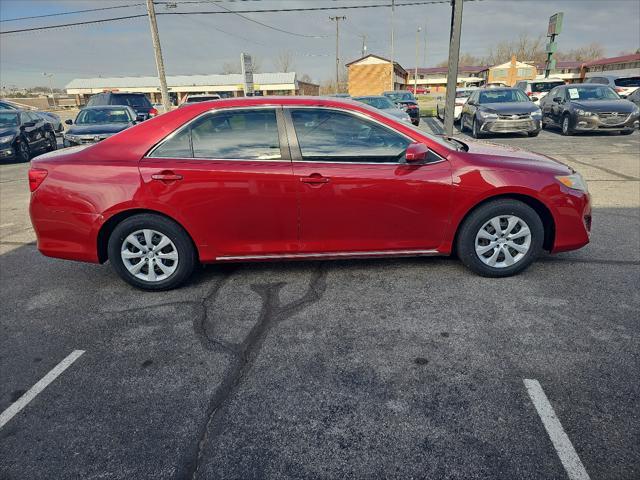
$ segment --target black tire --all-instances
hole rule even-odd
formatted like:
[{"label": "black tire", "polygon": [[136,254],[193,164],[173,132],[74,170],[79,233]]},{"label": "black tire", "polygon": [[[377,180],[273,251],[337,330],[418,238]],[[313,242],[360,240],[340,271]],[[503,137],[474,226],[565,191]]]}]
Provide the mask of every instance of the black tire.
[{"label": "black tire", "polygon": [[528,132],[527,132],[529,137],[537,137],[539,135],[540,131],[541,130],[534,130],[536,131]]},{"label": "black tire", "polygon": [[[514,275],[526,269],[538,256],[542,250],[544,239],[544,225],[535,210],[520,201],[509,199],[500,199],[482,205],[470,213],[458,229],[456,244],[456,252],[461,261],[467,268],[484,277],[505,277]],[[531,237],[529,250],[513,265],[500,268],[490,266],[481,261],[475,249],[476,236],[485,223],[498,215],[515,215],[526,223],[531,233]]]},{"label": "black tire", "polygon": [[574,134],[573,129],[571,126],[571,120],[569,115],[565,114],[563,117],[560,127],[561,129],[562,135],[566,136],[570,136]]},{"label": "black tire", "polygon": [[51,132],[48,132],[47,137],[48,144],[47,149],[48,153],[50,151],[55,151],[57,148],[57,139],[55,134],[52,130]]},{"label": "black tire", "polygon": [[[160,291],[173,289],[184,283],[191,275],[197,263],[197,254],[191,239],[182,227],[172,220],[157,214],[139,214],[126,218],[115,227],[108,240],[108,258],[116,272],[129,284],[140,289],[152,291]],[[141,279],[130,273],[123,261],[120,253],[124,241],[130,234],[142,229],[149,229],[157,231],[169,238],[174,244],[178,254],[178,265],[174,272],[167,278],[158,281],[152,282]]]},{"label": "black tire", "polygon": [[20,138],[20,142],[17,143],[15,148],[16,150],[16,156],[18,161],[26,163],[31,159],[31,154],[30,149],[27,143],[24,138]]},{"label": "black tire", "polygon": [[465,115],[463,114],[461,114],[460,123],[460,131],[461,133],[465,133],[466,129],[465,119]]},{"label": "black tire", "polygon": [[478,139],[482,138],[483,134],[481,133],[479,128],[477,119],[474,116],[472,123],[472,129],[471,133],[473,138]]},{"label": "black tire", "polygon": [[412,121],[413,125],[418,126],[419,126],[420,122],[420,121],[419,117],[418,119]]},{"label": "black tire", "polygon": [[624,130],[620,131],[620,134],[623,135],[630,135],[635,131],[632,129],[628,129],[630,130]]}]

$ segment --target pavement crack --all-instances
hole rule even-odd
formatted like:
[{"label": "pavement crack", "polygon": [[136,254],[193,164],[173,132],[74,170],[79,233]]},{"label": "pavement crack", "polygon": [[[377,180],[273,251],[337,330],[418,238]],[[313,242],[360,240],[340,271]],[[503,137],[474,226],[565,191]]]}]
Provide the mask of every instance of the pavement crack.
[{"label": "pavement crack", "polygon": [[[179,478],[194,480],[199,477],[205,447],[218,432],[219,428],[211,429],[215,422],[220,416],[224,406],[233,395],[244,378],[251,369],[262,347],[263,343],[273,326],[285,320],[321,299],[326,289],[326,280],[327,266],[320,264],[311,277],[308,288],[302,296],[297,299],[283,305],[280,300],[280,291],[287,283],[282,282],[252,285],[252,289],[262,298],[262,306],[256,322],[238,348],[233,350],[235,354],[222,382],[211,399],[207,411],[206,420],[200,433],[196,452],[188,462]],[[210,292],[210,298],[215,298],[223,284],[224,280]],[[206,310],[201,325],[202,330],[206,336]]]}]

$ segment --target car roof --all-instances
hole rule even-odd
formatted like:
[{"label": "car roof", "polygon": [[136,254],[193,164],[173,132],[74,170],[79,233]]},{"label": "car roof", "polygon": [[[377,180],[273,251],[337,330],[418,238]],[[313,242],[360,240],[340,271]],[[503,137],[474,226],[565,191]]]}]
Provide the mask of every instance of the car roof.
[{"label": "car roof", "polygon": [[[545,78],[543,79],[527,80],[523,80],[524,82],[528,83],[532,83],[551,82],[560,82],[564,83],[564,80],[557,78]],[[519,80],[518,84],[520,82]]]},{"label": "car roof", "polygon": [[23,110],[5,109],[0,109],[0,113],[12,113],[16,114],[21,112]]},{"label": "car roof", "polygon": [[101,109],[99,110],[108,109],[113,109],[132,108],[128,105],[104,105],[102,106],[90,106],[82,108],[81,110],[96,110]]},{"label": "car roof", "polygon": [[384,98],[386,99],[387,97],[383,95],[365,95],[363,96],[351,97],[355,100],[366,98]]},{"label": "car roof", "polygon": [[522,91],[518,88],[512,87],[500,87],[496,88],[490,88],[492,89],[482,88],[481,88],[477,90],[486,91],[496,92],[501,91],[510,91],[515,90]]}]

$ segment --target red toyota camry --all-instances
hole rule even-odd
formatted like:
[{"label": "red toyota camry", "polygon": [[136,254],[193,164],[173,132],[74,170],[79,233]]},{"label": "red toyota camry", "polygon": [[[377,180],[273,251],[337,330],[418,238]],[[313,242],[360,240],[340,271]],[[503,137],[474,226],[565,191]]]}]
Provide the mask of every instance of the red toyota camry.
[{"label": "red toyota camry", "polygon": [[486,143],[436,137],[365,105],[341,99],[293,97],[252,97],[197,103],[154,118],[93,145],[65,149],[34,158],[29,175],[31,195],[30,212],[41,252],[48,256],[99,263],[109,260],[120,276],[135,287],[152,290],[175,288],[189,277],[197,263],[294,259],[314,259],[457,254],[465,265],[482,276],[503,277],[524,270],[544,249],[554,253],[579,248],[588,243],[591,219],[589,194],[581,176],[569,167],[543,155]]}]

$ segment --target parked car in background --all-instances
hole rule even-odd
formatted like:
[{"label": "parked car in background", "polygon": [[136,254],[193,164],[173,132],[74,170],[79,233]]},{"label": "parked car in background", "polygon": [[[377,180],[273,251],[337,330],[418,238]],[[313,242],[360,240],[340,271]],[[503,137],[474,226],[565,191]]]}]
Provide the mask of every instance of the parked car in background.
[{"label": "parked car in background", "polygon": [[507,88],[510,86],[503,82],[499,82],[495,81],[497,82],[490,82],[483,85],[483,88]]},{"label": "parked car in background", "polygon": [[585,83],[607,85],[614,89],[622,98],[626,97],[640,87],[640,76],[601,75],[599,74],[596,76],[585,78]]},{"label": "parked car in background", "polygon": [[198,263],[439,255],[455,253],[466,266],[482,276],[503,277],[516,274],[532,263],[543,249],[558,252],[580,248],[589,242],[591,223],[590,199],[584,180],[573,169],[544,155],[485,143],[444,138],[430,134],[361,103],[337,99],[288,96],[239,98],[217,101],[215,110],[206,102],[170,112],[84,149],[66,149],[33,160],[29,172],[30,214],[40,252],[48,256],[98,263],[108,261],[124,280],[139,288],[158,291],[176,287],[186,281]]},{"label": "parked car in background", "polygon": [[632,93],[628,96],[625,98],[635,104],[636,106],[640,107],[640,88],[638,88]]},{"label": "parked car in background", "polygon": [[159,113],[157,109],[153,107],[150,101],[145,94],[141,93],[104,92],[92,96],[87,103],[86,107],[116,105],[132,107],[137,115],[143,116],[143,120],[157,116]]},{"label": "parked car in background", "polygon": [[472,93],[463,107],[461,115],[461,129],[464,133],[466,128],[470,128],[473,138],[479,138],[485,134],[506,133],[515,133],[519,132],[526,133],[531,137],[537,136],[541,128],[542,115],[540,108],[529,99],[523,91],[517,88],[497,88],[493,89],[480,89]]},{"label": "parked car in background", "polygon": [[561,86],[566,83],[560,79],[553,79],[549,78],[542,80],[524,80],[516,83],[515,88],[518,88],[524,91],[524,92],[537,106],[540,100],[553,88],[557,86]]},{"label": "parked car in background", "polygon": [[195,103],[214,100],[219,100],[221,97],[217,94],[188,94],[187,96],[181,105],[185,105]]},{"label": "parked car in background", "polygon": [[10,102],[0,101],[0,110],[23,110],[32,112],[39,116],[44,120],[49,123],[50,123],[53,129],[56,134],[60,134],[64,131],[64,127],[60,117],[55,113],[37,110],[27,109],[21,107]]},{"label": "parked car in background", "polygon": [[395,103],[401,108],[405,110],[410,117],[413,124],[417,126],[420,122],[420,112],[418,103],[412,92],[406,91],[387,91],[382,94],[387,97]]},{"label": "parked car in background", "polygon": [[386,113],[400,120],[408,122],[412,122],[412,120],[408,113],[393,102],[386,96],[362,96],[358,97],[353,97],[353,100],[363,103],[375,108],[382,110]]},{"label": "parked car in background", "polygon": [[81,110],[74,121],[68,120],[65,122],[70,126],[64,136],[64,146],[67,147],[89,143],[96,143],[105,139],[125,129],[130,127],[143,120],[142,115],[137,115],[135,111],[129,106],[98,106],[94,107],[88,107]]},{"label": "parked car in background", "polygon": [[0,110],[0,160],[14,160],[24,162],[41,153],[57,149],[57,140],[51,125],[35,113],[23,110],[10,110]]},{"label": "parked car in background", "polygon": [[[472,93],[479,89],[476,87],[468,87],[464,88],[459,88],[456,90],[454,114],[454,122],[459,121],[461,116],[462,110],[464,105]],[[439,97],[436,103],[436,115],[440,120],[444,121],[446,99],[446,95],[441,97]]]},{"label": "parked car in background", "polygon": [[571,84],[554,88],[549,93],[540,103],[543,117],[543,126],[555,126],[560,127],[564,135],[571,135],[578,131],[611,130],[618,131],[623,134],[631,134],[639,125],[640,110],[638,106],[628,100],[623,99],[610,87],[602,84],[586,83],[584,84]]}]

